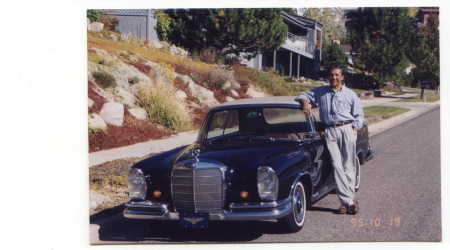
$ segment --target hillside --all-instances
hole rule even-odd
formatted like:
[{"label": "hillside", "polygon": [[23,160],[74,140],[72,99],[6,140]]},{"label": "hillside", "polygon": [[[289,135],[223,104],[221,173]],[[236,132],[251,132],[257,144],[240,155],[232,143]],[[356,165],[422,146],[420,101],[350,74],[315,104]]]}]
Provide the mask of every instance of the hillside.
[{"label": "hillside", "polygon": [[88,74],[89,152],[127,145],[152,139],[163,138],[179,132],[199,128],[204,116],[209,108],[218,104],[236,99],[272,95],[296,95],[307,87],[308,82],[303,86],[292,80],[280,76],[275,72],[260,72],[241,65],[228,66],[204,63],[188,55],[186,51],[166,43],[150,43],[108,31],[88,32]]}]

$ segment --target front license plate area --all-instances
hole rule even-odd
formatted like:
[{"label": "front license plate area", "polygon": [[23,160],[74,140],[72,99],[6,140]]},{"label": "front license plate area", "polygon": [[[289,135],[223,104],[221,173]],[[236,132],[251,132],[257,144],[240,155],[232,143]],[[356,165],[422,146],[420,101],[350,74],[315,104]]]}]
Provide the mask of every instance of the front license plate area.
[{"label": "front license plate area", "polygon": [[179,222],[181,227],[188,228],[204,228],[208,227],[209,215],[206,213],[181,213]]}]

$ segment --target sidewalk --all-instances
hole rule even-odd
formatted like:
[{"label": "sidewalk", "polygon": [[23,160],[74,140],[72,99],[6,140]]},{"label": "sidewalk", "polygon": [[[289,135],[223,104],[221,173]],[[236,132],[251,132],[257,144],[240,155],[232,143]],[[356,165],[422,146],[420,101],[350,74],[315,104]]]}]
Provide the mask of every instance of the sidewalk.
[{"label": "sidewalk", "polygon": [[[106,150],[95,152],[89,154],[89,167],[95,166],[109,161],[132,157],[142,157],[150,153],[156,153],[169,150],[179,146],[190,144],[196,140],[197,135],[197,131],[189,131],[180,133],[165,139],[153,140],[123,147]],[[383,97],[366,100],[361,100],[364,107],[377,105],[401,107],[410,109],[410,111],[404,113],[386,120],[381,121],[377,123],[369,125],[369,133],[371,137],[398,125],[404,122],[414,118],[426,112],[435,108],[440,105],[439,101],[432,103],[409,103],[393,102],[401,98]]]}]

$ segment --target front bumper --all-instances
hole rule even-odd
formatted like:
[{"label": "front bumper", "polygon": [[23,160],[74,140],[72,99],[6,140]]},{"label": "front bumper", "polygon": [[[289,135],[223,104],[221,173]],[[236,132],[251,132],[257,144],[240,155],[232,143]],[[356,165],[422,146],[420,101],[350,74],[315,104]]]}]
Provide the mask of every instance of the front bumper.
[{"label": "front bumper", "polygon": [[[227,220],[234,221],[249,221],[262,220],[279,219],[289,214],[292,210],[292,203],[290,198],[284,200],[273,202],[245,203],[231,203],[228,210],[224,210],[209,212],[209,220],[216,221],[223,221]],[[179,212],[173,211],[169,211],[168,204],[152,202],[149,201],[137,202],[130,201],[125,204],[125,209],[123,213],[124,217],[131,219],[169,220],[180,220]]]}]

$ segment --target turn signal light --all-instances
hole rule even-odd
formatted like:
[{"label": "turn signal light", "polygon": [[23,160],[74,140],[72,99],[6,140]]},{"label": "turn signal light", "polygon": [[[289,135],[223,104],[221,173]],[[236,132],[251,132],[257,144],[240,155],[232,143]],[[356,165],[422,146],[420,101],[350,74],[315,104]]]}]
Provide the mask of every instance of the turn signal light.
[{"label": "turn signal light", "polygon": [[244,199],[247,199],[248,197],[248,192],[246,191],[241,191],[240,193],[240,197]]},{"label": "turn signal light", "polygon": [[157,198],[161,197],[162,193],[160,192],[162,191],[156,190],[154,192],[153,190],[153,195],[156,199]]}]

